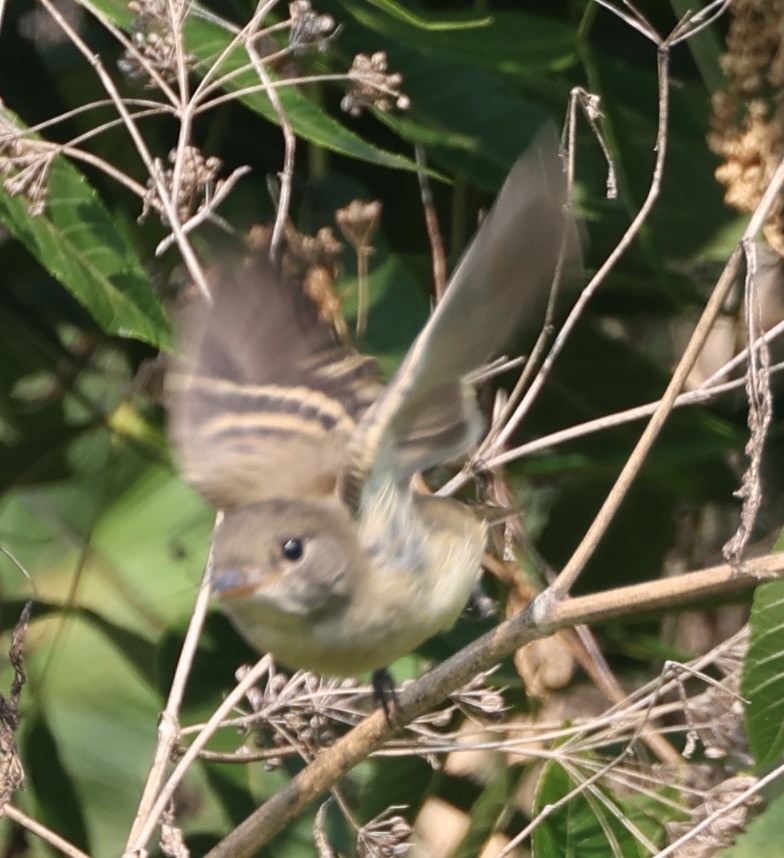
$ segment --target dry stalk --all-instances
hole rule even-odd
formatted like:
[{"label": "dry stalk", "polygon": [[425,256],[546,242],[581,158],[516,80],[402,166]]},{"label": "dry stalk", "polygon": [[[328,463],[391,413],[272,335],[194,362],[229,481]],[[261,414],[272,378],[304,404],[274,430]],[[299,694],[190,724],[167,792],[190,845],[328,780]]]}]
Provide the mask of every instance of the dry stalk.
[{"label": "dry stalk", "polygon": [[446,273],[446,256],[429,178],[426,171],[426,161],[424,148],[419,143],[415,147],[415,156],[418,169],[417,175],[420,189],[420,195],[424,217],[431,253],[434,293],[437,302],[442,298],[447,284]]},{"label": "dry stalk", "polygon": [[271,661],[269,656],[264,656],[256,664],[242,679],[216,710],[175,767],[165,784],[156,795],[151,808],[139,825],[135,837],[131,838],[125,852],[126,856],[137,856],[141,854],[173,797],[175,791],[182,779],[205,745],[220,726],[227,715],[256,684],[269,669]]},{"label": "dry stalk", "polygon": [[91,857],[41,823],[32,818],[11,804],[7,804],[3,809],[2,813],[17,824],[21,826],[48,843],[68,858],[89,858]]},{"label": "dry stalk", "polygon": [[158,794],[165,774],[165,770],[180,734],[179,711],[198,645],[209,603],[211,591],[212,565],[212,552],[208,558],[191,619],[188,626],[170,689],[166,705],[160,719],[158,730],[158,741],[153,760],[126,846],[126,853],[132,851],[133,845],[139,838],[141,829],[148,824],[153,804]]}]

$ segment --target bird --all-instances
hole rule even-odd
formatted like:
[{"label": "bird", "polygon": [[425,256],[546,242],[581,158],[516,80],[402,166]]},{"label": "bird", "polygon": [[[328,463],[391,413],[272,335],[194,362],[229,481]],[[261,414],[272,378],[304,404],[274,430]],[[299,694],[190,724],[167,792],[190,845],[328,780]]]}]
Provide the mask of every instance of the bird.
[{"label": "bird", "polygon": [[514,165],[495,202],[457,266],[444,293],[387,386],[382,385],[374,360],[337,341],[309,298],[266,259],[257,257],[237,271],[221,270],[212,279],[212,301],[192,301],[177,321],[179,351],[166,380],[170,438],[184,478],[221,512],[213,534],[213,593],[241,635],[258,651],[272,654],[282,665],[332,677],[353,677],[372,670],[376,687],[385,685],[387,665],[453,624],[464,608],[480,576],[488,526],[467,504],[415,491],[413,475],[465,456],[482,436],[484,421],[468,376],[505,347],[524,317],[528,327],[541,319],[559,257],[578,258],[579,245],[555,130],[546,126]]}]

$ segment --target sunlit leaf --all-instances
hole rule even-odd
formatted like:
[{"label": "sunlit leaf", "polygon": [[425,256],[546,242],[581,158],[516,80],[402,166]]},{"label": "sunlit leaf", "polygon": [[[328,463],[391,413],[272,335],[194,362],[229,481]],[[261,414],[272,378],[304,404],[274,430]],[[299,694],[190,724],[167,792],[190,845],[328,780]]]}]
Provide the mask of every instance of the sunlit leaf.
[{"label": "sunlit leaf", "polygon": [[148,277],[134,249],[118,229],[95,191],[81,174],[63,158],[57,157],[52,164],[48,179],[49,189],[45,212],[38,217],[31,216],[28,203],[20,197],[12,197],[0,188],[0,220],[27,248],[44,268],[67,288],[107,333],[138,339],[159,346],[167,344],[169,330],[167,317],[149,284]]}]

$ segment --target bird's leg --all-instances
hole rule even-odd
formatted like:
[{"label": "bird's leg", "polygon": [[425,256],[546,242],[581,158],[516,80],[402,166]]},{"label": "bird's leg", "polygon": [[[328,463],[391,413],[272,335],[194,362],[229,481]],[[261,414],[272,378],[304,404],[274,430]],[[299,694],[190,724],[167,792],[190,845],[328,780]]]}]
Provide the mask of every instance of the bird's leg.
[{"label": "bird's leg", "polygon": [[396,692],[393,678],[386,668],[382,668],[373,672],[372,677],[373,698],[376,705],[383,709],[388,726],[391,728],[397,727],[396,721],[398,705]]}]

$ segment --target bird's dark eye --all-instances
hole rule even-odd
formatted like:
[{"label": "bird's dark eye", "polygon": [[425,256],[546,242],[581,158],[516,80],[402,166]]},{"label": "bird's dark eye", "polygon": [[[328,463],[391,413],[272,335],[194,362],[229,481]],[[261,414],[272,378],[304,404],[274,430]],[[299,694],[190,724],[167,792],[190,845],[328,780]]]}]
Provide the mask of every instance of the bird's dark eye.
[{"label": "bird's dark eye", "polygon": [[302,539],[297,538],[290,538],[281,543],[281,548],[284,556],[289,560],[294,561],[298,560],[302,557],[304,548]]}]

